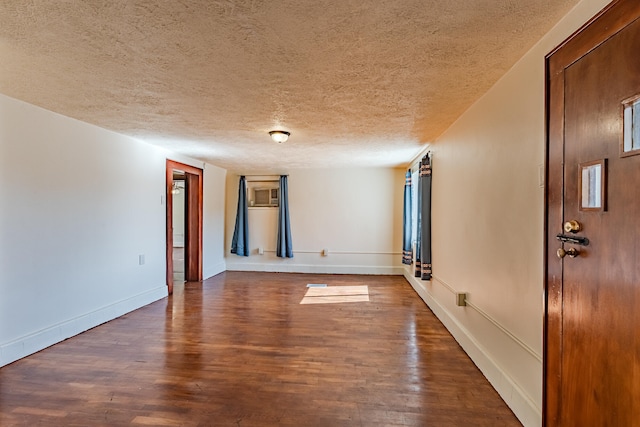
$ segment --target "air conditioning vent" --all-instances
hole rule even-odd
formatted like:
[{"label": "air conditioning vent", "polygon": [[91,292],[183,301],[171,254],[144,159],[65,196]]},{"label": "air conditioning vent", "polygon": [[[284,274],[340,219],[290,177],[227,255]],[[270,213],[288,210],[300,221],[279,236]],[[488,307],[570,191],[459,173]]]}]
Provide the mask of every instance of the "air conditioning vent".
[{"label": "air conditioning vent", "polygon": [[279,207],[279,189],[275,188],[254,188],[253,193],[251,199],[251,206],[258,207]]}]

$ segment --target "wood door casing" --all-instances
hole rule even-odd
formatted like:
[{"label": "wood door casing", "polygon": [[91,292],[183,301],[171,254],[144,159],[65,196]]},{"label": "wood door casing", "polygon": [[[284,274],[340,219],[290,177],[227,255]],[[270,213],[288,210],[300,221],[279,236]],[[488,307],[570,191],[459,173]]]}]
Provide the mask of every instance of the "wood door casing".
[{"label": "wood door casing", "polygon": [[[640,333],[637,328],[640,318],[635,309],[636,302],[640,302],[640,251],[635,247],[640,228],[635,217],[640,209],[637,194],[640,186],[640,156],[625,159],[619,155],[622,126],[622,100],[640,92],[640,21],[640,1],[622,0],[613,3],[547,57],[547,108],[548,120],[545,261],[546,293],[544,351],[544,423],[548,426],[579,425],[633,425],[638,422],[640,411]],[[590,212],[578,210],[578,164],[607,158],[609,201],[608,211]],[[591,245],[579,248],[582,254],[574,259],[558,260],[556,250],[561,246],[555,235],[561,233],[563,221],[576,219],[585,226],[581,234],[591,239]]]},{"label": "wood door casing", "polygon": [[173,201],[172,187],[173,183],[173,170],[185,171],[185,186],[187,199],[185,209],[185,280],[190,281],[200,281],[203,277],[202,246],[203,236],[203,170],[195,167],[167,159],[166,164],[166,279],[169,294],[173,294],[173,213],[172,209]]},{"label": "wood door casing", "polygon": [[187,172],[185,181],[186,193],[185,216],[185,281],[202,281],[202,176]]}]

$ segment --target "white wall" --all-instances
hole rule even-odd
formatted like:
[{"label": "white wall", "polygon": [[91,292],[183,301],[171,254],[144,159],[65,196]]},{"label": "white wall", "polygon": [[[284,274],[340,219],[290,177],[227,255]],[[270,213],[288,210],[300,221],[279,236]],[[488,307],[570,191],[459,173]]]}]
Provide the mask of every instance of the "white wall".
[{"label": "white wall", "polygon": [[[293,240],[294,259],[283,259],[275,257],[278,210],[274,208],[249,208],[249,237],[251,252],[250,257],[240,257],[230,253],[237,206],[238,175],[229,174],[227,181],[226,260],[228,270],[276,271],[293,272],[382,274],[401,274],[402,230],[402,199],[404,179],[404,171],[399,169],[365,168],[361,169],[314,169],[290,171],[288,180],[291,228]],[[264,247],[264,255],[257,255],[258,247]],[[322,249],[328,249],[329,256],[321,256]]]},{"label": "white wall", "polygon": [[[542,389],[543,254],[544,189],[539,183],[539,168],[544,164],[545,136],[545,55],[605,6],[606,0],[582,2],[572,11],[429,148],[433,153],[433,282],[416,281],[408,270],[405,275],[466,350],[525,426],[541,425]],[[455,305],[454,291],[467,293],[470,306],[462,308]]]},{"label": "white wall", "polygon": [[225,186],[227,171],[218,167],[207,164],[204,166],[203,199],[203,278],[208,278],[226,270],[225,255],[225,207],[226,197]]},{"label": "white wall", "polygon": [[[47,111],[29,104],[0,95],[0,366],[4,365],[120,315],[166,296],[165,257],[165,224],[166,212],[164,203],[166,151],[118,134]],[[205,270],[214,275],[225,262],[222,256],[225,170],[208,166],[205,170],[205,197],[204,250]],[[144,255],[145,263],[139,266],[139,255]],[[218,186],[214,193],[207,188]]]}]

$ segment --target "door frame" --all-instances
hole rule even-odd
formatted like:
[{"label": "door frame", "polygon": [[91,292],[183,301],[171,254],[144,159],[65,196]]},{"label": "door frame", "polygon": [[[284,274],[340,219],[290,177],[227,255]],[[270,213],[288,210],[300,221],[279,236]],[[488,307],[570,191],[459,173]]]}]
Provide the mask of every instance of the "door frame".
[{"label": "door frame", "polygon": [[563,272],[563,264],[557,261],[556,251],[558,247],[555,235],[562,230],[564,206],[564,100],[565,70],[574,63],[626,27],[640,16],[640,3],[635,0],[615,0],[546,56],[545,66],[546,76],[546,147],[545,158],[546,182],[545,189],[544,258],[545,300],[543,342],[543,426],[556,426],[560,421],[562,376]]},{"label": "door frame", "polygon": [[185,185],[186,196],[185,219],[185,281],[201,281],[203,277],[202,248],[203,236],[203,169],[198,168],[172,160],[166,159],[166,166],[166,281],[169,295],[173,294],[173,195],[171,191],[173,184],[173,170],[185,171],[185,183],[190,182],[195,185]]}]

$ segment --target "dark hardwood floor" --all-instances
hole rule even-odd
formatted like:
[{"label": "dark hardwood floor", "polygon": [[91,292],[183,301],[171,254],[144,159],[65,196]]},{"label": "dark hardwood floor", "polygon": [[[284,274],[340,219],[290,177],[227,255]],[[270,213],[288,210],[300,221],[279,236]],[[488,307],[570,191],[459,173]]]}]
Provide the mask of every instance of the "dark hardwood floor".
[{"label": "dark hardwood floor", "polygon": [[[181,426],[363,426],[517,426],[521,425],[460,347],[401,276],[355,276],[225,272],[202,283],[190,283],[177,287],[173,296],[150,305],[0,369],[0,426],[107,426],[130,425]],[[299,305],[309,283],[369,286],[370,302]]]}]

